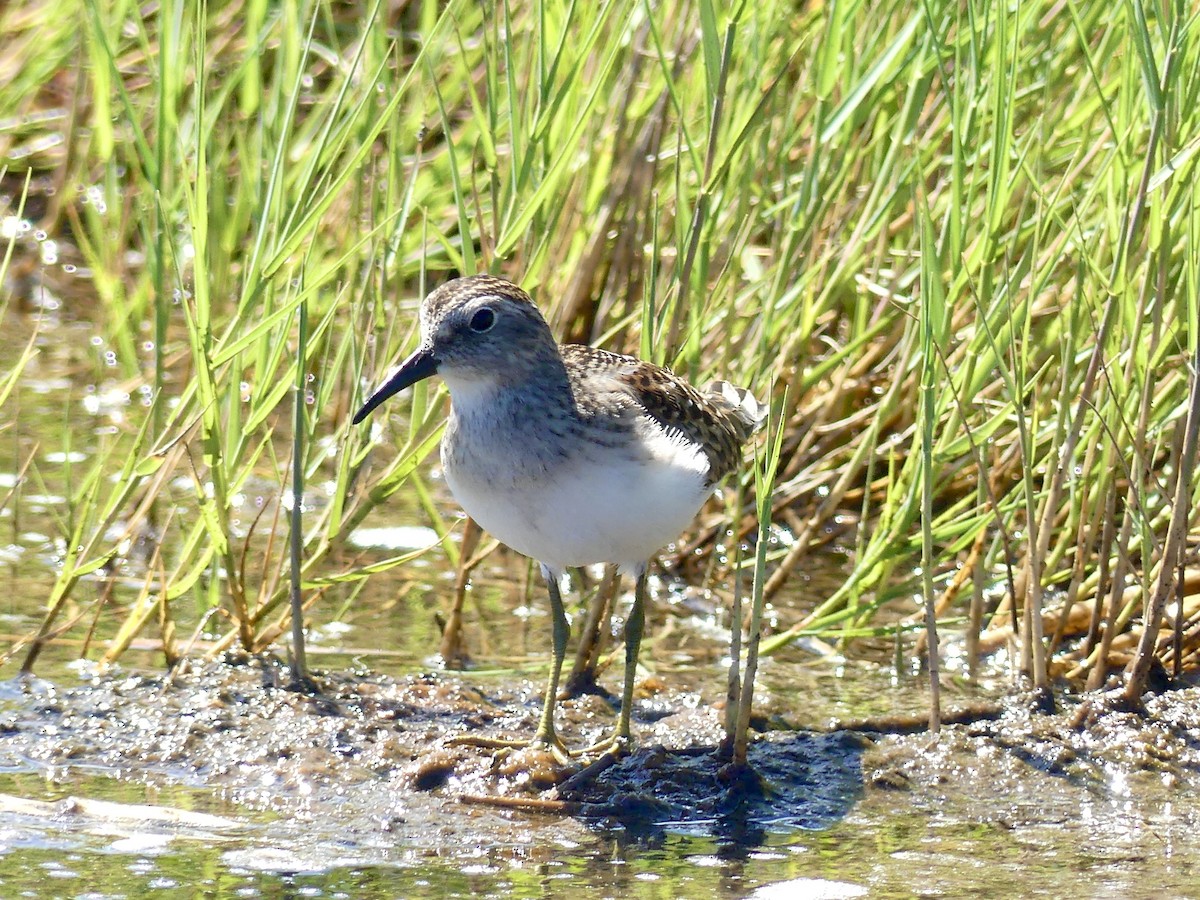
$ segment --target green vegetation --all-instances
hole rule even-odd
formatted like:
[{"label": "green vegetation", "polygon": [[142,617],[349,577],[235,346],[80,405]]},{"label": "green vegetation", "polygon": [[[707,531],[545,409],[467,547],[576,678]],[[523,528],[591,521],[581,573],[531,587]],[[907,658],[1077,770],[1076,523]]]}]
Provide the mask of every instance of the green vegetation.
[{"label": "green vegetation", "polygon": [[[71,479],[62,558],[42,638],[102,613],[74,608],[79,579],[98,576],[144,586],[109,615],[124,619],[108,656],[155,629],[174,656],[174,603],[188,596],[229,615],[227,645],[261,646],[287,631],[287,519],[276,504],[247,527],[232,524],[236,498],[251,478],[270,480],[288,498],[294,435],[302,438],[297,481],[333,485],[302,527],[306,603],[408,557],[366,567],[337,553],[374,508],[399,490],[415,498],[445,537],[452,526],[424,483],[443,408],[418,389],[407,427],[383,433],[349,428],[348,414],[368,383],[413,341],[416,300],[448,274],[492,270],[529,287],[563,337],[641,353],[700,381],[717,374],[783,401],[773,517],[784,549],[758,561],[768,601],[830,540],[851,551],[844,584],[763,648],[815,631],[837,639],[921,620],[920,596],[984,649],[1018,631],[1016,664],[1040,686],[1062,671],[1102,684],[1152,597],[1175,633],[1139,632],[1170,669],[1195,663],[1200,616],[1187,546],[1195,500],[1195,368],[1200,350],[1200,221],[1194,153],[1200,145],[1200,60],[1195,17],[1186,3],[938,3],[557,3],[165,3],[10,3],[0,14],[0,159],[7,215],[31,220],[75,254],[75,274],[42,259],[32,231],[5,231],[6,298],[48,284],[98,323],[113,363],[103,374],[145,397]],[[0,379],[4,419],[16,417],[33,344]],[[746,465],[741,533],[754,541],[753,467]],[[195,486],[188,504],[163,493],[178,478]],[[156,536],[145,560],[128,547],[145,532]]]}]

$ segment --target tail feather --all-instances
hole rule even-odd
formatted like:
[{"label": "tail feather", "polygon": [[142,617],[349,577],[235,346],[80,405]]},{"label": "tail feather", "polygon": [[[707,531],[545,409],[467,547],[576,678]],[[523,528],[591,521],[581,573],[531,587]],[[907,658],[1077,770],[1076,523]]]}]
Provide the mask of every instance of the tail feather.
[{"label": "tail feather", "polygon": [[744,428],[743,441],[762,428],[766,420],[767,408],[762,404],[747,390],[725,381],[710,382],[706,391],[709,396],[730,411]]}]

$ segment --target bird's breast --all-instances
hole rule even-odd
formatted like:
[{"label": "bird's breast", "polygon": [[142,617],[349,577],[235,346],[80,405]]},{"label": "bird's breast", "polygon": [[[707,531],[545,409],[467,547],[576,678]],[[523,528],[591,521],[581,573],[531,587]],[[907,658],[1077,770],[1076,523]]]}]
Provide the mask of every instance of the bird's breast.
[{"label": "bird's breast", "polygon": [[499,541],[555,569],[612,561],[630,570],[643,563],[685,529],[709,493],[707,459],[699,446],[656,429],[599,430],[589,437],[586,429],[572,428],[516,433],[495,427],[484,429],[468,417],[454,416],[443,439],[442,460],[447,484],[464,510]]}]

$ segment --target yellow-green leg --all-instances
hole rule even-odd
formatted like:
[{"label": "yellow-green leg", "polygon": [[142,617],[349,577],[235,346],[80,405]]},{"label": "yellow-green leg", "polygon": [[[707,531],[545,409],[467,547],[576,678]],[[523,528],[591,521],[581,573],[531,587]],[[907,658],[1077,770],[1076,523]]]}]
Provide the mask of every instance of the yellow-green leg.
[{"label": "yellow-green leg", "polygon": [[542,565],[541,570],[549,592],[552,623],[552,638],[554,659],[546,689],[541,717],[533,742],[547,744],[556,752],[563,750],[563,745],[556,735],[554,717],[559,682],[569,636],[569,627],[559,587],[557,574]]},{"label": "yellow-green leg", "polygon": [[539,745],[545,745],[561,764],[570,763],[570,755],[557,735],[554,724],[554,716],[559,682],[569,636],[569,627],[558,583],[558,574],[543,565],[541,571],[549,592],[552,623],[552,635],[554,659],[546,689],[542,712],[533,738],[529,741],[497,739],[469,736],[454,739],[448,743],[489,748],[518,748]]},{"label": "yellow-green leg", "polygon": [[632,743],[631,726],[631,716],[638,658],[644,631],[647,584],[647,574],[644,567],[636,574],[635,596],[625,627],[626,656],[621,705],[616,730],[612,737],[580,752],[586,754],[597,753],[613,755],[620,755],[629,749]]},{"label": "yellow-green leg", "polygon": [[644,631],[645,615],[645,597],[647,586],[647,575],[644,567],[637,575],[634,601],[625,627],[626,658],[621,707],[614,742],[614,749],[619,751],[627,748],[631,741],[631,716],[637,665]]}]

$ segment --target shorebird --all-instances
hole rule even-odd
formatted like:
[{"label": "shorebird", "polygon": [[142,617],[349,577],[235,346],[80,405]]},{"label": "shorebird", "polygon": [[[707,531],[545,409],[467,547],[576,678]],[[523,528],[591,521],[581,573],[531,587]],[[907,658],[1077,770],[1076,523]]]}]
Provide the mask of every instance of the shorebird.
[{"label": "shorebird", "polygon": [[644,627],[648,561],[687,527],[719,480],[737,467],[743,445],[761,420],[760,406],[745,390],[717,381],[701,392],[667,369],[632,357],[580,345],[559,345],[531,297],[516,284],[488,275],[454,279],[430,293],[420,308],[420,345],[392,371],[352,418],[356,425],[392,395],[437,373],[449,388],[451,409],[441,444],[441,460],[447,485],[464,510],[498,540],[538,562],[549,592],[554,656],[539,723],[532,742],[493,742],[506,745],[543,744],[562,761],[569,756],[554,726],[555,701],[570,629],[559,588],[566,568],[613,562],[636,579],[634,601],[625,624],[626,654],[621,702],[615,736],[590,750],[620,752],[631,744],[631,715],[636,668]]}]

